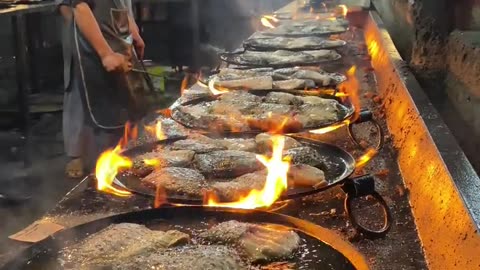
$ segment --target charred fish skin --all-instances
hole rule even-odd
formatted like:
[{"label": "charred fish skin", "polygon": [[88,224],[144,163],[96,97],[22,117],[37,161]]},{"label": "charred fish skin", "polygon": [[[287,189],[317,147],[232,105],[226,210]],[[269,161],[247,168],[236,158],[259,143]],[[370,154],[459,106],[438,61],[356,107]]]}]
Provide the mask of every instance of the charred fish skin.
[{"label": "charred fish skin", "polygon": [[248,173],[233,179],[230,179],[226,181],[219,181],[211,184],[211,188],[213,192],[220,200],[232,202],[237,200],[246,195],[253,189],[259,190],[262,189],[265,184],[265,180],[267,176],[267,170],[262,170],[251,173]]},{"label": "charred fish skin", "polygon": [[116,261],[122,261],[124,262],[141,254],[153,252],[158,249],[162,249],[188,243],[190,239],[189,235],[183,233],[178,231],[169,231],[167,232],[151,230],[143,225],[128,223],[112,224],[101,231],[89,236],[82,241],[61,251],[61,260],[65,269],[102,269],[107,266]]},{"label": "charred fish skin", "polygon": [[293,164],[302,164],[309,165],[315,167],[322,165],[324,161],[319,153],[314,149],[310,147],[306,146],[301,146],[303,147],[292,148],[285,151],[284,151],[283,155],[286,157],[290,157]]},{"label": "charred fish skin", "polygon": [[201,234],[200,237],[209,242],[216,243],[221,243],[234,244],[242,255],[244,255],[250,262],[259,263],[269,262],[274,260],[288,258],[292,256],[295,251],[299,248],[300,242],[300,237],[294,231],[283,229],[275,228],[265,225],[259,225],[239,222],[234,220],[221,223]]},{"label": "charred fish skin", "polygon": [[[156,168],[173,167],[186,167],[191,166],[195,152],[190,150],[166,151],[162,149],[161,151],[152,152],[146,153],[142,155],[136,156],[133,162],[132,172],[138,176],[144,177],[150,173]],[[150,165],[145,163],[150,161]]]},{"label": "charred fish skin", "polygon": [[254,153],[239,151],[225,150],[223,151],[216,151],[205,154],[199,154],[194,157],[194,164],[195,168],[205,175],[218,178],[227,177],[236,177],[241,175],[259,170],[262,165],[256,158]]},{"label": "charred fish skin", "polygon": [[208,189],[208,185],[203,175],[196,170],[188,168],[170,167],[167,168],[157,169],[143,179],[142,180],[143,184],[153,189],[161,188],[166,191],[167,194],[172,194],[185,196],[193,198],[201,198]]},{"label": "charred fish skin", "polygon": [[176,248],[172,248],[140,256],[132,259],[122,264],[118,263],[109,268],[113,270],[142,270],[147,269],[170,270],[191,270],[195,269],[210,270],[246,270],[251,269],[248,265],[244,263],[237,253],[235,249],[226,246],[216,245],[197,245],[193,246],[187,246]]},{"label": "charred fish skin", "polygon": [[208,142],[203,142],[193,139],[187,139],[185,140],[175,141],[171,147],[172,150],[189,150],[194,152],[198,154],[206,153],[216,151],[222,150],[226,150],[226,147],[224,147],[220,145]]},{"label": "charred fish skin", "polygon": [[[255,138],[255,139],[257,146],[257,150],[261,153],[268,153],[272,151],[273,145],[272,138],[274,137],[270,134],[266,133],[259,133]],[[293,148],[302,147],[302,144],[293,138],[288,136],[285,136],[284,150],[287,150]]]},{"label": "charred fish skin", "polygon": [[302,50],[315,49],[331,49],[343,46],[347,43],[342,40],[331,40],[324,38],[312,36],[306,37],[293,38],[287,37],[278,36],[276,37],[270,37],[252,38],[244,42],[244,46],[248,47],[250,46],[252,47],[276,49]]}]

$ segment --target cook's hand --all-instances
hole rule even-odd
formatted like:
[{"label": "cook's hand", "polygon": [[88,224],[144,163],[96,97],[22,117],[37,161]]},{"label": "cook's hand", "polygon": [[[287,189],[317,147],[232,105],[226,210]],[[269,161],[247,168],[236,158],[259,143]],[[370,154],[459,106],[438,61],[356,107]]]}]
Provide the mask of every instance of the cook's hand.
[{"label": "cook's hand", "polygon": [[114,52],[109,54],[102,58],[102,63],[104,67],[108,72],[112,72],[116,71],[121,72],[127,72],[131,70],[132,66],[132,64],[128,61],[127,57],[121,54],[117,53]]},{"label": "cook's hand", "polygon": [[139,60],[143,60],[144,54],[145,44],[143,40],[139,34],[138,33],[134,33],[136,34],[133,34],[133,39],[135,50],[139,59]]}]

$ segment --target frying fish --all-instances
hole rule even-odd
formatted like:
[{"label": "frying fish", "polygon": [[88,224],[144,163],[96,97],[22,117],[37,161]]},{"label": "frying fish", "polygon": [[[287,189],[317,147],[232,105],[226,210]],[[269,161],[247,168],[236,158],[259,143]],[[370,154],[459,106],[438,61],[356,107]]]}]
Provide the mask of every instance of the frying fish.
[{"label": "frying fish", "polygon": [[109,265],[114,261],[127,262],[131,258],[143,254],[151,253],[157,250],[189,243],[190,239],[189,235],[178,231],[166,231],[168,232],[150,230],[143,225],[128,223],[120,223],[111,225],[97,233],[89,236],[79,243],[62,250],[60,259],[64,262],[64,269],[102,269],[101,266]]},{"label": "frying fish", "polygon": [[[215,102],[209,102],[212,103],[206,106],[204,104],[200,104],[189,106],[178,106],[173,109],[172,118],[177,121],[191,128],[208,129],[213,131],[220,130],[227,130],[246,131],[250,130],[246,122],[242,120],[241,116],[242,114],[238,111],[225,114],[225,112],[218,111],[214,111],[212,105]],[[224,105],[226,109],[230,106]]]},{"label": "frying fish", "polygon": [[330,40],[330,39],[312,36],[295,38],[284,37],[278,36],[280,37],[274,37],[252,38],[244,42],[244,46],[248,47],[259,48],[273,49],[282,50],[301,50],[324,49],[330,49],[339,47],[343,46],[347,43],[342,40]]},{"label": "frying fish", "polygon": [[[268,153],[272,151],[273,145],[272,139],[272,135],[271,135],[267,133],[261,133],[256,136],[255,139],[257,146],[258,151],[261,153]],[[285,136],[284,150],[287,150],[293,148],[302,147],[302,144],[293,138],[288,136]]]},{"label": "frying fish", "polygon": [[315,61],[315,57],[313,55],[301,52],[286,51],[282,50],[279,50],[274,52],[266,52],[246,51],[238,56],[240,63],[260,65],[283,65],[293,63],[311,63]]},{"label": "frying fish", "polygon": [[303,64],[337,60],[342,57],[338,53],[332,50],[321,50],[299,51],[292,51],[278,50],[274,52],[267,52],[247,51],[239,56],[239,60],[245,64],[266,65],[284,65]]},{"label": "frying fish", "polygon": [[239,151],[225,150],[227,151],[216,151],[205,154],[199,154],[195,156],[194,161],[195,168],[205,175],[208,175],[214,177],[236,177],[248,173],[253,172],[260,169],[262,165],[256,158],[254,153]]},{"label": "frying fish", "polygon": [[276,226],[260,225],[239,222],[233,220],[218,224],[204,233],[200,234],[201,237],[210,242],[215,243],[232,244],[236,245],[240,253],[245,256],[252,262],[268,262],[274,260],[288,258],[292,256],[295,250],[299,249],[300,241],[300,237],[293,231]]},{"label": "frying fish", "polygon": [[[195,152],[190,150],[186,150],[170,151],[163,150],[156,152],[149,152],[135,157],[133,161],[133,166],[132,170],[137,176],[144,177],[153,171],[154,168],[173,167],[187,167],[192,164],[192,162]],[[146,162],[150,164],[146,164]]]},{"label": "frying fish", "polygon": [[250,138],[212,138],[201,134],[195,133],[191,133],[187,138],[198,141],[200,143],[205,143],[218,146],[218,147],[222,148],[218,150],[233,150],[251,152],[256,152],[256,144],[254,139]]},{"label": "frying fish", "polygon": [[301,123],[303,127],[312,128],[322,126],[337,121],[339,118],[340,111],[337,105],[338,103],[333,99],[332,102],[324,106],[315,105],[309,104],[305,104],[299,107],[299,113],[295,116],[297,120]]},{"label": "frying fish", "polygon": [[164,118],[160,120],[161,122],[161,129],[166,138],[176,138],[186,136],[190,133],[188,129],[178,123],[172,119],[170,118]]},{"label": "frying fish", "polygon": [[156,169],[142,180],[142,183],[153,189],[162,188],[168,194],[172,193],[178,195],[184,195],[195,198],[200,198],[208,188],[208,186],[203,175],[196,170],[188,168],[172,167],[168,167],[166,168]]},{"label": "frying fish", "polygon": [[273,84],[273,89],[285,90],[306,89],[313,88],[316,86],[314,81],[312,80],[306,79],[308,80],[300,79],[290,79],[286,80],[282,80],[274,81]]},{"label": "frying fish", "polygon": [[289,156],[291,158],[291,162],[294,164],[303,164],[313,166],[315,167],[322,164],[323,160],[319,153],[314,149],[310,147],[306,146],[301,146],[303,147],[298,147],[289,149],[284,151],[283,155],[285,156]]},{"label": "frying fish", "polygon": [[193,270],[197,269],[206,270],[247,270],[252,268],[246,265],[238,255],[236,250],[230,247],[218,245],[193,245],[159,250],[154,252],[141,255],[122,262],[116,262],[107,269],[118,270],[141,270],[148,269],[171,270]]},{"label": "frying fish", "polygon": [[270,103],[288,105],[301,105],[303,102],[294,95],[289,93],[277,92],[271,92],[266,95],[265,100],[266,103]]},{"label": "frying fish", "polygon": [[347,27],[342,25],[328,24],[322,24],[317,24],[282,24],[275,28],[266,30],[262,32],[262,34],[270,36],[300,37],[313,36],[321,36],[338,33],[342,33],[346,31]]},{"label": "frying fish", "polygon": [[250,152],[256,152],[257,147],[256,144],[255,139],[230,138],[226,138],[224,139],[217,139],[216,138],[215,143],[219,144],[227,148],[225,149],[232,150]]},{"label": "frying fish", "polygon": [[251,173],[245,174],[232,180],[219,181],[212,183],[211,187],[213,191],[218,197],[220,200],[227,201],[234,201],[246,195],[253,189],[259,190],[262,189],[265,184],[267,174],[267,170],[262,170]]},{"label": "frying fish", "polygon": [[310,80],[314,81],[317,85],[321,86],[325,86],[336,85],[346,80],[346,78],[344,75],[337,73],[329,73],[317,68],[305,67],[294,67],[292,68],[284,68],[275,70],[273,75],[275,79],[290,79],[294,78],[295,79]]},{"label": "frying fish", "polygon": [[227,148],[217,144],[204,141],[200,141],[193,139],[187,139],[183,140],[175,141],[171,147],[174,150],[188,150],[192,151],[196,153],[206,153],[214,151],[223,150],[227,149]]},{"label": "frying fish", "polygon": [[257,90],[261,90],[272,89],[273,80],[271,76],[254,76],[256,77],[240,78],[234,78],[236,79],[228,78],[214,77],[211,79],[215,80],[215,86],[230,89],[234,89]]},{"label": "frying fish", "polygon": [[288,176],[289,186],[295,186],[320,187],[327,185],[326,179],[323,171],[315,167],[303,164],[298,164],[290,167],[288,172]]},{"label": "frying fish", "polygon": [[233,91],[220,95],[215,101],[205,101],[192,105],[179,106],[173,109],[173,118],[177,121],[188,127],[195,128],[222,131],[228,130],[241,132],[243,131],[258,130],[273,131],[284,126],[283,131],[293,132],[297,132],[305,128],[313,128],[322,126],[329,123],[334,123],[341,119],[345,113],[342,106],[336,100],[310,96],[302,97],[280,92],[270,92],[266,97],[262,97],[241,91]]}]

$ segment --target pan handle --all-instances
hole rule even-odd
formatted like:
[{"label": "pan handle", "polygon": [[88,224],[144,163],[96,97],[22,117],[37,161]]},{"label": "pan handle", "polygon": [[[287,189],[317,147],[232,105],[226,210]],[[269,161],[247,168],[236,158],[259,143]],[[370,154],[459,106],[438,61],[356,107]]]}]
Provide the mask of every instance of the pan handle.
[{"label": "pan handle", "polygon": [[[362,233],[366,238],[373,239],[384,238],[390,229],[393,222],[393,218],[390,210],[386,202],[381,195],[375,191],[374,177],[370,175],[365,175],[347,181],[341,188],[346,192],[346,197],[344,203],[346,213],[352,225],[356,230],[358,232]],[[353,214],[354,198],[367,197],[365,196],[370,196],[376,200],[380,204],[383,209],[384,219],[383,228],[376,230],[368,228],[358,222],[356,215]]]},{"label": "pan handle", "polygon": [[384,144],[384,133],[382,128],[378,122],[373,118],[373,113],[369,110],[361,110],[358,118],[355,122],[348,124],[348,132],[349,136],[356,146],[361,148],[364,149],[364,148],[360,143],[358,139],[354,133],[353,128],[354,125],[366,122],[370,122],[375,125],[376,128],[379,135],[379,139],[378,142],[375,147],[375,150],[379,151],[383,146]]}]

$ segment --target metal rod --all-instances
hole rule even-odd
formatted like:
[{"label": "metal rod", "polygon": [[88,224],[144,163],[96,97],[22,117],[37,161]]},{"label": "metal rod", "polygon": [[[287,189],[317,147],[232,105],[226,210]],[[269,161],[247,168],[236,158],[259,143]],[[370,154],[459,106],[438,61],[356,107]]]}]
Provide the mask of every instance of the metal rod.
[{"label": "metal rod", "polygon": [[20,115],[20,121],[25,138],[24,162],[26,167],[30,165],[30,160],[29,156],[30,152],[30,113],[28,103],[28,88],[26,84],[27,56],[27,40],[25,16],[20,14],[12,16],[12,26],[14,34],[14,44],[16,60],[15,62],[16,68],[17,92],[17,99]]}]

